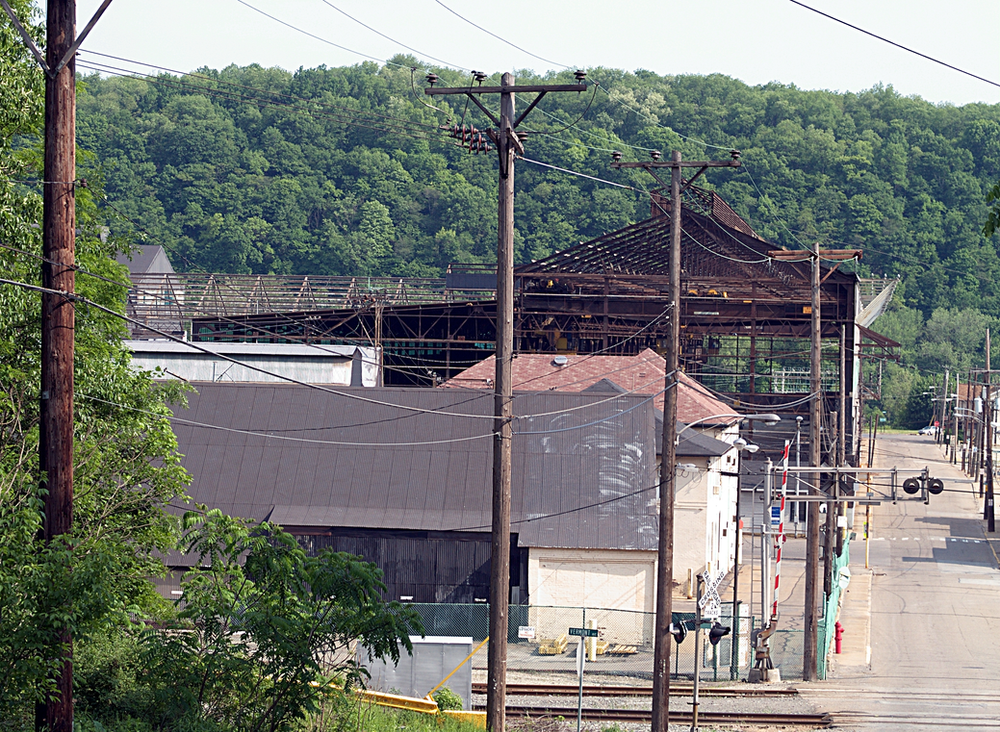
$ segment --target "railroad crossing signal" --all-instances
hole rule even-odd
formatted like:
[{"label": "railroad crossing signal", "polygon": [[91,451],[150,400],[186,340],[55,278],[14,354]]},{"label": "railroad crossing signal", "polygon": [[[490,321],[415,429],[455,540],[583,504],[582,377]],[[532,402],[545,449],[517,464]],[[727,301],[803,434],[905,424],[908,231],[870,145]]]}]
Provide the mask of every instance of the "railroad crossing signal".
[{"label": "railroad crossing signal", "polygon": [[704,592],[699,602],[699,606],[702,611],[702,616],[707,619],[718,619],[721,615],[721,599],[718,593],[718,588],[725,575],[721,572],[714,577],[709,577],[705,578]]},{"label": "railroad crossing signal", "polygon": [[712,645],[714,646],[718,644],[722,637],[729,634],[731,630],[728,626],[722,626],[719,622],[715,622],[709,630],[709,638]]},{"label": "railroad crossing signal", "polygon": [[[930,477],[926,469],[921,475],[909,478],[903,481],[902,486],[903,492],[909,495],[914,495],[920,492],[920,497],[925,504],[929,503],[929,495],[939,495],[944,489],[944,484],[941,479]],[[893,488],[893,500],[896,501],[895,488]]]}]

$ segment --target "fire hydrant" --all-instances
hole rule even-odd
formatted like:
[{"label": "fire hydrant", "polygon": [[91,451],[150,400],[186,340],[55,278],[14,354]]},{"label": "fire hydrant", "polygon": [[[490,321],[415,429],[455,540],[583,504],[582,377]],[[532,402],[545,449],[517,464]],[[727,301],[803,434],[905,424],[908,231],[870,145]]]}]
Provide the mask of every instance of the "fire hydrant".
[{"label": "fire hydrant", "polygon": [[840,655],[842,647],[843,627],[839,621],[835,623],[835,653]]}]

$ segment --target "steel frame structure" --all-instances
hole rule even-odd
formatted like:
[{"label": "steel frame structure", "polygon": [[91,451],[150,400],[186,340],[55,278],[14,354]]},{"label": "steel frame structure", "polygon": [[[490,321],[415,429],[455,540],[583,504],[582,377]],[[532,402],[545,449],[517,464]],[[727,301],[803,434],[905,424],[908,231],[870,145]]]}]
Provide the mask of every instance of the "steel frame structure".
[{"label": "steel frame structure", "polygon": [[[690,185],[685,192],[682,245],[681,356],[686,372],[747,408],[769,408],[801,400],[801,389],[776,389],[776,373],[808,366],[811,319],[809,262],[780,262],[766,255],[774,246],[762,238],[715,193]],[[647,348],[661,351],[672,314],[668,293],[670,202],[654,197],[653,217],[515,269],[515,352],[636,354]],[[450,290],[435,301],[406,301],[372,287],[362,301],[326,309],[191,318],[193,339],[204,341],[252,340],[261,342],[362,343],[383,348],[387,384],[431,385],[449,378],[491,354],[495,337],[496,302],[487,290]],[[892,358],[899,345],[855,323],[862,305],[860,279],[837,264],[822,264],[821,300],[824,371],[835,376],[823,384],[828,409],[837,410],[837,367],[840,327],[845,324],[851,435],[857,435],[858,373],[861,354]]]}]

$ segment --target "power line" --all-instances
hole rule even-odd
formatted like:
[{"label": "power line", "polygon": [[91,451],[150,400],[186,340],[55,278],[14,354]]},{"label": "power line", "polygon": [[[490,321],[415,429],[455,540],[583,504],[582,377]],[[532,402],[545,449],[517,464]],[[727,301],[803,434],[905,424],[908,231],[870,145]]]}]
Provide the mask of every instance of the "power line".
[{"label": "power line", "polygon": [[[0,278],[0,284],[6,284],[34,291],[59,295],[73,302],[79,302],[96,308],[106,313],[142,327],[168,339],[198,351],[280,380],[308,388],[376,405],[424,414],[494,420],[496,416],[458,413],[396,404],[341,391],[321,385],[308,383],[288,376],[246,363],[204,347],[195,342],[185,340],[104,306],[80,295],[8,279]],[[529,419],[564,414],[601,405],[624,396],[643,393],[637,390],[630,390],[595,402],[539,414],[518,415],[514,419]],[[459,403],[464,404],[472,400]]]},{"label": "power line", "polygon": [[[342,113],[321,113],[292,104],[280,103],[248,95],[225,91],[186,82],[180,79],[167,79],[157,76],[98,62],[79,62],[78,66],[85,69],[121,76],[134,77],[145,77],[146,82],[152,84],[198,91],[207,96],[214,97],[250,106],[260,106],[281,109],[289,109],[319,119],[327,119],[348,125],[390,133],[403,133],[415,139],[423,139],[460,147],[461,146],[437,135],[421,134],[412,130],[409,122],[400,119],[398,123]],[[421,123],[412,123],[417,126],[430,127]]]},{"label": "power line", "polygon": [[[330,107],[340,110],[348,116],[375,117],[402,124],[419,126],[437,130],[437,126],[413,121],[373,111],[364,111],[334,104],[314,98],[303,97],[282,92],[277,92],[206,75],[195,72],[186,72],[171,68],[157,65],[147,62],[88,50],[81,53],[108,58],[136,65],[176,74],[181,77],[190,77],[204,80],[211,83],[262,93],[270,96],[293,100],[311,105],[318,105],[324,107]],[[134,72],[144,76],[150,76],[139,72]]]},{"label": "power line", "polygon": [[907,47],[859,27],[807,5],[797,0],[789,0],[793,3],[836,22],[908,52],[963,74],[997,87],[1000,87],[1000,83],[977,75],[915,50]]},{"label": "power line", "polygon": [[494,420],[494,416],[446,412],[386,402],[356,394],[340,391],[322,385],[312,384],[235,359],[223,354],[211,351],[195,342],[185,340],[104,306],[80,295],[8,279],[0,278],[0,283],[44,293],[59,295],[72,302],[80,302],[126,321],[140,326],[174,342],[180,343],[190,348],[271,377],[311,389],[375,405],[407,411],[476,419]]},{"label": "power line", "polygon": [[310,438],[288,436],[211,424],[174,416],[169,417],[156,412],[114,402],[85,394],[79,394],[84,398],[124,409],[165,419],[194,427],[277,440],[301,443],[351,447],[389,447],[428,446],[472,441],[495,436],[494,432],[470,436],[438,440],[405,442],[356,442],[325,440]]},{"label": "power line", "polygon": [[461,66],[441,59],[422,52],[397,40],[394,39],[371,26],[366,24],[327,0],[320,0],[326,5],[361,26],[385,39],[417,54],[451,67],[468,71],[472,70]]},{"label": "power line", "polygon": [[439,0],[435,0],[437,4],[463,21],[470,25],[500,41],[526,54],[544,62],[556,66],[561,66],[567,69],[571,67],[547,59],[531,52],[515,44],[477,24],[457,12]]},{"label": "power line", "polygon": [[284,26],[323,43],[347,52],[375,61],[402,67],[402,65],[361,52],[349,48],[336,43],[289,23],[254,6],[244,0],[235,0],[240,4]]}]

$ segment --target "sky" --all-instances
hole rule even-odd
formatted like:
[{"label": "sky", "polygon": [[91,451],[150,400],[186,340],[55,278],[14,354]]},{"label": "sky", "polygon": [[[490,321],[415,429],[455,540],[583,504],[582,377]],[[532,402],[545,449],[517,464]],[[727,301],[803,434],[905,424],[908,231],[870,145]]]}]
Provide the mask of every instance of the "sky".
[{"label": "sky", "polygon": [[[904,95],[958,106],[974,102],[1000,104],[1000,88],[924,59],[846,27],[787,0],[648,0],[641,2],[505,0],[501,3],[461,3],[451,0],[114,0],[82,48],[181,71],[256,63],[293,71],[301,67],[353,65],[369,59],[382,61],[403,52],[430,64],[495,72],[604,66],[627,70],[646,69],[664,75],[721,73],[754,85],[774,81],[807,89],[859,92],[881,83]],[[1000,2],[993,0],[804,0],[807,5],[971,73],[1000,83]],[[86,24],[102,0],[78,0],[78,30]],[[322,38],[312,38],[259,13],[249,5]],[[524,50],[515,48],[455,16],[449,9]],[[353,21],[347,14],[394,40],[389,40]]]}]

